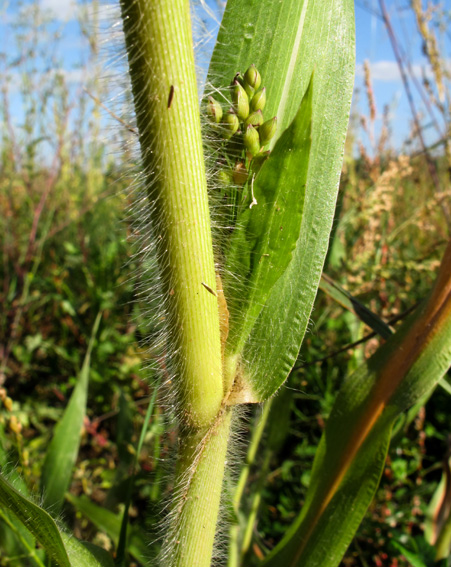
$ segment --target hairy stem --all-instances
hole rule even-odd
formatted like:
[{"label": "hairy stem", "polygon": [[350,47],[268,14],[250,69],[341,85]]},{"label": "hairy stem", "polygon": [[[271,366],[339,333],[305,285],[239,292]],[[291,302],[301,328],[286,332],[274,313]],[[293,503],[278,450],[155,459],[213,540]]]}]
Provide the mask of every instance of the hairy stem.
[{"label": "hairy stem", "polygon": [[167,534],[164,539],[161,560],[163,565],[173,567],[208,567],[211,562],[223,480],[231,417],[231,412],[223,407],[224,388],[223,383],[218,303],[204,162],[188,0],[121,0],[123,22],[141,150],[144,178],[149,204],[153,239],[155,243],[162,282],[162,293],[168,316],[168,360],[174,373],[181,423],[180,446]]},{"label": "hairy stem", "polygon": [[164,300],[169,313],[170,352],[172,365],[178,376],[178,386],[184,421],[189,426],[206,427],[213,421],[219,410],[223,395],[219,322],[215,274],[205,173],[188,0],[121,0],[122,14],[146,186],[150,205],[150,212],[162,275]]},{"label": "hairy stem", "polygon": [[162,562],[163,566],[192,567],[210,567],[216,531],[228,445],[233,409],[227,408],[220,412],[216,421],[203,437],[194,435],[182,436],[175,487],[176,487],[175,500],[168,537],[164,542],[162,553]]}]

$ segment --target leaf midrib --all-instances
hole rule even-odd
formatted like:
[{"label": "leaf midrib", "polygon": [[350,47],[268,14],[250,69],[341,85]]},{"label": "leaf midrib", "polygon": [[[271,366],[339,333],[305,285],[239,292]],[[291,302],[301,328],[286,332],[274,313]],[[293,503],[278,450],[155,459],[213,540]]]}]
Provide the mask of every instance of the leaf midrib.
[{"label": "leaf midrib", "polygon": [[[301,41],[304,28],[305,19],[309,0],[304,0],[295,39],[291,53],[290,59],[284,81],[280,101],[278,106],[277,115],[280,122],[282,123],[290,89],[293,78],[294,70],[301,46]],[[270,145],[270,149],[274,148],[275,138]]]}]

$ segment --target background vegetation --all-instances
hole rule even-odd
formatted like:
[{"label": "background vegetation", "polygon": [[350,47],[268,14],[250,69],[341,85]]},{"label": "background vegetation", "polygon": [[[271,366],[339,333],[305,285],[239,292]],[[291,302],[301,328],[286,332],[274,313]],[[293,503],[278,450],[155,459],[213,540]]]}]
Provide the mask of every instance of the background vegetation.
[{"label": "background vegetation", "polygon": [[[145,366],[153,356],[144,339],[152,332],[138,298],[140,259],[133,254],[133,241],[139,236],[130,220],[130,183],[133,158],[129,143],[135,134],[115,119],[115,150],[103,142],[105,116],[97,101],[107,101],[110,94],[94,72],[88,91],[79,95],[75,109],[61,62],[49,54],[45,70],[39,63],[43,50],[57,54],[58,37],[51,24],[36,7],[24,13],[14,29],[23,54],[16,62],[2,58],[2,128],[0,178],[0,243],[1,247],[0,284],[0,464],[5,467],[15,464],[28,491],[38,491],[45,452],[79,376],[98,313],[102,316],[91,356],[89,371],[89,401],[76,468],[63,510],[64,521],[74,526],[75,535],[110,549],[117,543],[121,516],[129,489],[128,481],[144,416],[156,386]],[[398,59],[410,87],[421,89],[436,123],[438,144],[428,149],[421,134],[425,121],[414,108],[409,152],[392,148],[389,111],[382,112],[383,126],[375,132],[377,114],[369,66],[365,67],[366,91],[359,94],[369,112],[355,108],[350,127],[333,236],[324,272],[392,326],[423,298],[431,285],[449,235],[451,219],[450,191],[451,151],[448,140],[450,96],[446,53],[440,53],[440,32],[446,30],[447,14],[434,4],[426,13],[417,2],[411,2],[431,70],[423,82],[413,81],[408,60]],[[382,343],[358,317],[338,303],[323,280],[307,336],[290,379],[272,406],[261,449],[249,454],[245,469],[248,476],[242,495],[243,521],[248,533],[243,551],[252,565],[279,541],[303,503],[315,450],[342,379]],[[442,386],[398,422],[378,494],[345,557],[342,565],[402,566],[414,564],[409,552],[426,566],[433,563],[430,546],[438,529],[450,521],[449,495],[439,490],[440,480],[450,474],[450,384],[442,381]],[[165,462],[175,450],[176,433],[161,413],[157,399],[137,464],[130,515],[135,529],[129,549],[135,562],[150,552],[145,546],[161,512],[158,503],[171,489],[164,476]],[[25,566],[26,558],[14,556],[16,542],[7,529],[7,517],[0,512],[0,566]],[[245,426],[255,448],[266,417],[261,408],[251,408]],[[96,68],[99,48],[92,21],[82,21],[91,49],[86,69]],[[24,116],[18,128],[10,109],[11,99],[20,90]],[[96,505],[105,506],[110,513],[99,513]]]}]

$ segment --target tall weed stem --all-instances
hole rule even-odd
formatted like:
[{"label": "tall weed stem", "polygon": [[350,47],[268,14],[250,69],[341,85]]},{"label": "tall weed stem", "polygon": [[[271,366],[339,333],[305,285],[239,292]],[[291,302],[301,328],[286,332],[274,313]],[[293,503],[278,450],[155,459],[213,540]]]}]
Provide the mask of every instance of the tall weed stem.
[{"label": "tall weed stem", "polygon": [[180,426],[180,448],[168,530],[163,542],[162,563],[174,567],[206,567],[210,565],[219,507],[231,416],[229,410],[222,408],[223,388],[220,331],[210,222],[190,21],[188,0],[120,0],[141,151],[145,188],[148,195],[152,235],[157,251],[162,284],[161,290],[168,315],[168,332],[167,351],[175,385]]}]

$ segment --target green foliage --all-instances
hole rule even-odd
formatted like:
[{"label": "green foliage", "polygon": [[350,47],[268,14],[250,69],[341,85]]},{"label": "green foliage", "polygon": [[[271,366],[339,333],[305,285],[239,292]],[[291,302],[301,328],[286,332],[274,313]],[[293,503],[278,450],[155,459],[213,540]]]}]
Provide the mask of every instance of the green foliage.
[{"label": "green foliage", "polygon": [[[431,532],[440,531],[431,511],[428,530],[422,534],[427,507],[442,474],[444,478],[449,424],[449,382],[431,396],[428,389],[449,366],[449,330],[437,333],[408,370],[405,380],[386,396],[387,407],[363,439],[355,443],[354,431],[361,431],[389,352],[398,353],[402,334],[390,318],[423,299],[430,287],[447,236],[439,199],[425,172],[422,157],[381,156],[380,160],[349,154],[345,164],[337,220],[326,266],[330,279],[323,278],[312,319],[313,327],[298,355],[322,269],[333,212],[352,81],[352,3],[299,1],[250,3],[230,0],[210,69],[210,80],[220,92],[237,70],[248,69],[243,86],[252,113],[264,106],[265,116],[277,116],[278,133],[271,143],[271,156],[248,173],[250,161],[242,148],[244,199],[229,250],[228,269],[244,264],[238,285],[225,286],[231,312],[228,352],[242,352],[242,371],[254,401],[271,397],[296,362],[287,387],[264,407],[262,418],[249,427],[252,440],[233,500],[229,566],[267,564],[338,565],[363,516],[363,521],[343,560],[343,565],[438,565],[438,548],[447,557],[449,533],[442,529],[440,543],[431,542]],[[38,161],[43,126],[30,92],[30,110],[25,121],[23,157],[11,161],[14,150],[5,125],[1,176],[2,234],[1,299],[5,308],[0,322],[5,388],[0,387],[0,466],[15,488],[1,476],[0,566],[43,567],[53,557],[62,565],[112,566],[112,550],[119,565],[150,565],[160,546],[147,547],[145,531],[153,529],[160,514],[156,503],[175,488],[165,477],[163,462],[176,451],[176,436],[165,423],[155,389],[146,414],[149,392],[141,365],[149,357],[138,341],[159,330],[148,326],[142,305],[130,303],[137,287],[130,277],[139,265],[128,242],[127,201],[119,192],[126,163],[108,164],[94,125],[88,149],[64,131],[62,117],[55,116],[55,139],[65,139],[59,177]],[[93,540],[109,552],[68,535],[28,497],[40,484],[50,513],[60,511],[77,538]],[[281,237],[272,206],[283,199],[283,215],[294,226]],[[382,341],[375,336],[361,349],[347,347],[365,335],[368,326],[389,342],[370,357]],[[62,98],[54,113],[67,112],[63,79],[45,89]],[[210,118],[221,125],[230,115],[210,101]],[[269,270],[254,259],[276,250],[277,261]],[[104,314],[97,333],[92,333],[98,311]],[[44,189],[50,188],[38,219],[39,206]],[[438,157],[438,168],[446,174],[445,158]],[[260,129],[261,117],[245,118]],[[247,324],[238,322],[237,314],[248,314]],[[214,453],[207,468],[210,473],[218,458]],[[306,141],[312,129],[311,142],[296,144],[296,136]],[[314,68],[313,88],[306,88]],[[37,217],[37,234],[29,231]],[[439,497],[429,510],[439,510]]]},{"label": "green foliage", "polygon": [[89,542],[81,542],[72,536],[63,532],[61,535],[63,540],[71,563],[71,567],[114,567],[114,562],[110,554],[103,549]]},{"label": "green foliage", "polygon": [[55,522],[47,512],[26,498],[9,483],[4,477],[0,474],[0,502],[5,511],[14,515],[16,519],[24,525],[42,546],[52,560],[61,567],[111,567],[113,562],[110,556],[100,549],[94,551],[96,546],[86,547],[72,537],[60,532]]},{"label": "green foliage", "polygon": [[448,563],[445,559],[441,561],[436,561],[436,550],[433,546],[428,544],[423,538],[418,536],[414,538],[411,538],[407,547],[396,541],[391,542],[392,547],[405,557],[413,567],[447,567]]},{"label": "green foliage", "polygon": [[[245,6],[238,3],[224,18],[224,33],[230,32],[228,43],[232,41],[233,51],[221,53],[221,34],[218,38],[218,47],[213,54],[210,75],[213,79],[232,63],[237,69],[254,62],[263,77],[268,93],[268,101],[264,111],[277,116],[279,132],[283,132],[292,119],[314,69],[312,129],[312,143],[301,229],[292,262],[273,288],[266,305],[255,325],[243,352],[243,361],[252,361],[252,366],[243,370],[251,376],[265,377],[259,379],[272,385],[261,399],[271,394],[277,386],[284,382],[297,357],[316,293],[332,222],[335,198],[341,165],[341,155],[353,81],[353,8],[351,2],[304,2],[259,2],[255,14],[250,14]],[[271,29],[271,57],[267,56],[267,38],[267,29]],[[252,53],[247,49],[249,33],[256,40],[252,42]],[[241,26],[234,30],[231,19],[241,22]],[[272,57],[279,62],[277,66],[269,64]],[[286,30],[286,21],[291,22],[292,30]]]},{"label": "green foliage", "polygon": [[[72,495],[68,495],[68,499],[78,511],[84,515],[101,531],[105,533],[109,536],[116,546],[118,545],[120,536],[122,518],[120,514],[116,514],[106,509],[95,504],[85,497],[78,498]],[[142,530],[137,527],[133,527],[129,532],[126,547],[131,556],[143,564],[146,564],[149,554],[146,538]]]},{"label": "green foliage", "polygon": [[[233,354],[241,352],[259,314],[264,307],[274,285],[288,267],[298,238],[302,219],[305,186],[309,161],[313,83],[310,84],[297,115],[288,129],[280,136],[270,156],[263,165],[258,174],[248,182],[248,190],[251,194],[238,212],[236,224],[226,255],[226,273],[241,275],[236,289],[233,281],[229,284],[225,279],[225,292],[232,315],[230,325],[228,350]],[[259,392],[265,388],[263,384],[254,388]],[[267,386],[271,394],[271,386]],[[254,389],[250,384],[250,391]],[[237,278],[232,275],[232,280]]]},{"label": "green foliage", "polygon": [[55,428],[54,435],[46,453],[41,475],[41,491],[43,499],[43,508],[51,509],[53,514],[58,515],[64,500],[64,495],[70,484],[74,467],[77,457],[79,448],[81,431],[86,412],[91,354],[95,338],[100,324],[101,314],[99,313],[94,324],[90,341],[77,384],[72,394],[66,409],[62,418]]},{"label": "green foliage", "polygon": [[[277,565],[281,562],[287,565],[338,565],[341,558],[373,497],[383,469],[393,424],[398,416],[421,398],[446,372],[451,364],[450,320],[425,343],[421,341],[421,335],[415,335],[417,360],[403,372],[402,367],[392,370],[393,359],[399,358],[399,352],[405,352],[406,359],[410,348],[408,330],[413,329],[427,310],[425,306],[412,322],[411,318],[375,355],[346,380],[336,400],[316,455],[312,470],[312,480],[301,515],[293,524],[283,543],[268,559],[267,565]],[[321,553],[327,541],[328,548],[327,558]],[[441,269],[448,270],[446,262]],[[440,358],[435,357],[437,352],[441,353]],[[435,296],[431,294],[432,302]]]},{"label": "green foliage", "polygon": [[[289,238],[297,243],[291,262],[292,244],[287,236],[287,253],[278,255],[277,275],[270,273],[269,286],[249,281],[248,289],[235,291],[235,295],[240,298],[249,294],[250,307],[248,322],[240,321],[241,309],[234,307],[234,289],[228,290],[231,301],[231,331],[228,350],[233,356],[227,367],[229,372],[234,372],[237,364],[236,355],[243,351],[243,361],[253,361],[249,369],[243,362],[244,388],[240,383],[241,400],[259,401],[271,396],[285,380],[297,356],[314,300],[332,221],[334,198],[341,165],[341,149],[343,144],[353,80],[353,11],[351,3],[324,4],[308,2],[259,2],[250,8],[245,2],[228,2],[207,78],[220,90],[224,85],[227,76],[233,76],[236,69],[246,69],[253,63],[264,79],[268,95],[264,111],[277,116],[278,132],[283,132],[295,117],[313,70],[315,74],[312,98],[312,148],[309,160],[306,197],[301,195],[297,203],[299,229],[290,231]],[[240,266],[239,272],[248,273],[250,268],[249,250],[242,233],[238,231],[231,237],[236,240],[229,262],[230,267]],[[300,174],[302,165],[293,161],[292,175]],[[336,93],[331,94],[330,76],[334,77]],[[306,184],[301,180],[292,184],[293,190]],[[246,212],[246,216],[256,215],[257,206]],[[256,265],[261,269],[267,264],[266,257]],[[258,381],[250,387],[246,392],[246,381]],[[238,332],[234,330],[234,315],[238,320]],[[277,61],[277,65],[270,65],[269,60]],[[338,37],[329,34],[331,28]],[[327,140],[321,137],[327,131]],[[342,121],[338,127],[337,116]],[[272,323],[277,320],[277,330]],[[322,210],[318,216],[320,202]],[[329,153],[325,155],[324,146]]]}]

